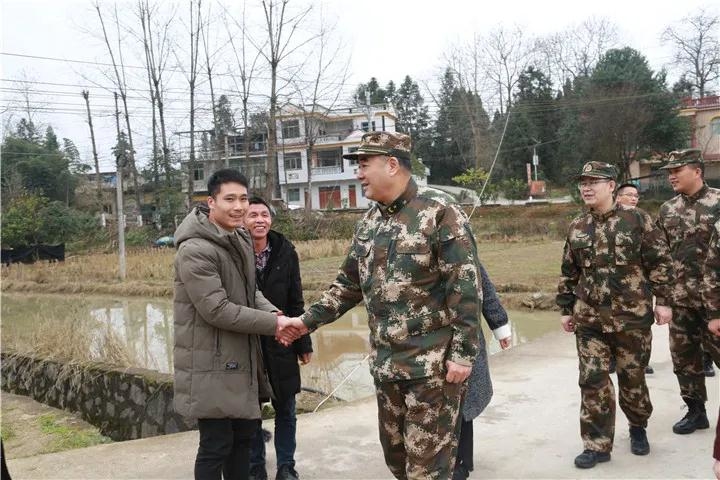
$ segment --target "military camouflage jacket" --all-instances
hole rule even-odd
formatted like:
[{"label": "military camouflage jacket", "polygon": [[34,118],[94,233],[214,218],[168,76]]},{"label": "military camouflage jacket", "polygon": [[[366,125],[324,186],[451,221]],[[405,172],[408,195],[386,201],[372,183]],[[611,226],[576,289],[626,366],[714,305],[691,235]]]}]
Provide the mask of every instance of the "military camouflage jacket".
[{"label": "military camouflage jacket", "polygon": [[654,224],[650,216],[641,209],[622,209],[614,205],[610,211],[604,214],[589,212],[574,219],[570,225],[564,248],[557,302],[565,315],[573,314],[576,323],[580,326],[591,326],[600,328],[607,333],[649,326],[653,322],[652,295],[656,295],[658,305],[666,305],[666,298],[669,293],[672,274],[672,261],[662,233]]},{"label": "military camouflage jacket", "polygon": [[675,273],[672,298],[672,304],[682,307],[697,309],[702,308],[701,288],[702,284],[702,270],[714,223],[720,219],[720,190],[704,185],[700,191],[691,196],[681,194],[664,203],[660,208],[658,224],[664,232],[671,251]]},{"label": "military camouflage jacket", "polygon": [[715,319],[720,318],[720,220],[715,222],[708,249],[703,271],[703,284],[702,295],[704,306],[707,312],[708,319]]},{"label": "military camouflage jacket", "polygon": [[357,224],[351,248],[334,282],[317,303],[311,305],[301,319],[311,330],[333,321],[363,299],[367,308],[371,350],[371,374],[380,382],[444,375],[446,359],[471,367],[478,352],[478,321],[482,295],[475,263],[474,246],[467,216],[443,193],[432,189],[420,188],[411,180],[402,196],[387,207],[377,205],[371,208]]}]

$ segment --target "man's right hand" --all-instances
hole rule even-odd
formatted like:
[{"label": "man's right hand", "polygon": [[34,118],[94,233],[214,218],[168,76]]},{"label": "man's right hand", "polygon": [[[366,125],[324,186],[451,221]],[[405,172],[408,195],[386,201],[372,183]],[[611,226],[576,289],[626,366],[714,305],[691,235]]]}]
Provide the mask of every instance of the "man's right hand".
[{"label": "man's right hand", "polygon": [[299,317],[287,317],[282,315],[278,317],[276,332],[276,337],[277,341],[286,346],[290,346],[294,341],[309,331],[300,319]]},{"label": "man's right hand", "polygon": [[573,316],[571,315],[562,315],[560,321],[561,321],[561,325],[564,331],[571,333],[575,331],[575,324],[573,320]]}]

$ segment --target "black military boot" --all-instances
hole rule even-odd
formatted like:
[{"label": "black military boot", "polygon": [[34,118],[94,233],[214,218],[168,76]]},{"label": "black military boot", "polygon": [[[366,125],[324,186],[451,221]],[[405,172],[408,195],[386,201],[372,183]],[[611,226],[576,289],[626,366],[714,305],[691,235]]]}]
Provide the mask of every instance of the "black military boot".
[{"label": "black military boot", "polygon": [[647,437],[645,428],[638,426],[630,426],[629,433],[630,431],[631,451],[635,455],[645,455],[649,454],[650,450],[650,446]]},{"label": "black military boot", "polygon": [[576,467],[580,468],[585,469],[593,468],[597,463],[608,462],[611,458],[611,454],[608,452],[600,452],[587,449],[575,458],[574,462]]},{"label": "black military boot", "polygon": [[696,399],[683,398],[688,406],[688,412],[684,417],[673,426],[673,432],[677,434],[689,434],[698,429],[705,429],[709,428],[709,423],[706,412],[704,401]]}]

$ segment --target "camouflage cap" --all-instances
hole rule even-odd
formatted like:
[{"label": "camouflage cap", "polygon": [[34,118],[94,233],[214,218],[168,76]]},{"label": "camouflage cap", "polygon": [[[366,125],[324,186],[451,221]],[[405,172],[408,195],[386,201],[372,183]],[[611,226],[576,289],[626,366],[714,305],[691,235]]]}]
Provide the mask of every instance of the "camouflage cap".
[{"label": "camouflage cap", "polygon": [[358,149],[352,153],[344,154],[343,158],[352,160],[356,160],[363,156],[382,155],[386,155],[410,160],[411,140],[409,136],[403,133],[379,131],[377,132],[370,132],[363,135]]},{"label": "camouflage cap", "polygon": [[702,154],[700,149],[683,149],[685,150],[673,151],[668,154],[668,163],[659,168],[662,169],[669,169],[681,167],[685,165],[696,163],[699,164],[703,164]]},{"label": "camouflage cap", "polygon": [[576,180],[584,177],[599,178],[615,180],[617,176],[617,170],[615,166],[608,163],[596,161],[591,161],[584,164],[581,173],[575,176]]}]

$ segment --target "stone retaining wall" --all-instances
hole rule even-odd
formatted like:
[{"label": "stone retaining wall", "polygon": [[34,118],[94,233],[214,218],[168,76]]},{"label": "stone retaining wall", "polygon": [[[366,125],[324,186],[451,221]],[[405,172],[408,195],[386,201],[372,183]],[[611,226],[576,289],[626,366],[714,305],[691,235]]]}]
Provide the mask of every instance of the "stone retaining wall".
[{"label": "stone retaining wall", "polygon": [[55,360],[40,359],[22,355],[1,353],[1,389],[11,393],[29,396],[38,401],[54,407],[79,413],[83,419],[98,427],[103,434],[117,441],[134,439],[189,430],[196,427],[195,422],[178,415],[172,407],[173,391],[172,375],[136,368],[117,369],[100,363],[84,364],[64,364]]}]

